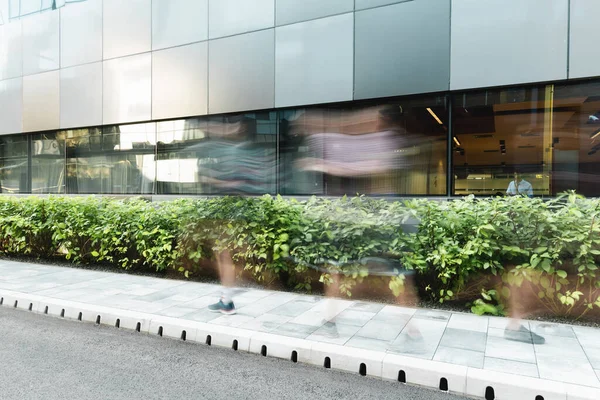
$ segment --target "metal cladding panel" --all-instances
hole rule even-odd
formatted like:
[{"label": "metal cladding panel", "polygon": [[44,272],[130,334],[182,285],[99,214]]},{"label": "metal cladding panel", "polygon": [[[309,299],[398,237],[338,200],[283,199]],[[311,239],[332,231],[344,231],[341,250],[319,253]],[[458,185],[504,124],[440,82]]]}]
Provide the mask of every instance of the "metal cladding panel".
[{"label": "metal cladding panel", "polygon": [[276,0],[276,25],[284,25],[309,20],[353,11],[354,7],[354,0],[305,0],[301,1],[295,0]]},{"label": "metal cladding panel", "polygon": [[202,115],[207,114],[208,110],[208,42],[203,42],[154,52],[152,53],[152,119],[162,119],[185,116]]},{"label": "metal cladding panel", "polygon": [[22,76],[23,71],[22,58],[22,26],[21,21],[17,21],[8,24],[0,25],[0,80],[5,80]]},{"label": "metal cladding panel", "polygon": [[600,54],[594,50],[597,44],[598,32],[597,34],[598,22],[596,17],[600,11],[600,2],[593,0],[571,0],[570,5],[570,19],[569,74],[569,78],[576,78],[598,76],[600,75]]},{"label": "metal cladding panel", "polygon": [[553,80],[567,79],[568,0],[490,0],[486,1],[474,0],[452,0],[451,55],[451,89],[460,89],[506,85]]},{"label": "metal cladding panel", "polygon": [[103,124],[111,124],[151,120],[151,53],[143,54],[103,61]]},{"label": "metal cladding panel", "polygon": [[275,0],[209,0],[209,36],[211,39],[239,34],[273,27],[275,16]]},{"label": "metal cladding panel", "polygon": [[152,50],[160,49],[207,40],[208,38],[208,0],[152,0]]},{"label": "metal cladding panel", "polygon": [[60,106],[59,91],[59,70],[23,77],[23,131],[28,132],[50,130],[59,128],[59,110]]},{"label": "metal cladding panel", "polygon": [[274,108],[274,29],[261,31],[217,40],[209,41],[209,113],[213,114],[218,113]]},{"label": "metal cladding panel", "polygon": [[356,12],[355,43],[355,98],[360,99],[441,91],[448,90],[449,82],[449,48],[450,0],[416,0],[408,2]]},{"label": "metal cladding panel", "polygon": [[22,77],[0,81],[0,134],[18,133],[22,132],[22,90],[23,88]]},{"label": "metal cladding panel", "polygon": [[346,14],[299,23],[276,28],[276,72],[275,83],[276,97],[275,101],[276,107],[344,101],[352,100],[353,90],[353,77],[354,17],[353,13]]},{"label": "metal cladding panel", "polygon": [[59,35],[60,15],[58,11],[52,11],[34,15],[28,16],[22,20],[23,48],[23,75],[31,75],[46,71],[55,70],[59,68],[60,64],[60,57],[59,46],[60,48]]},{"label": "metal cladding panel", "polygon": [[151,37],[152,13],[151,0],[103,0],[103,57],[105,60],[123,56],[146,52],[151,50]]},{"label": "metal cladding panel", "polygon": [[102,62],[98,62],[64,69],[60,70],[60,127],[65,128],[89,126],[96,126],[102,124]]},{"label": "metal cladding panel", "polygon": [[60,13],[60,42],[61,64],[62,68],[88,63],[102,61],[102,0],[87,0],[76,4],[70,4],[66,7],[61,8]]}]

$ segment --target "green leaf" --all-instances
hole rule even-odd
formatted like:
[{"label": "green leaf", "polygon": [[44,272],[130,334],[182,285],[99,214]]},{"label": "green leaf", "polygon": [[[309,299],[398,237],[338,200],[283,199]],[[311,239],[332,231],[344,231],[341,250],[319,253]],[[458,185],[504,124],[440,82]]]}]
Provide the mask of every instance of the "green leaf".
[{"label": "green leaf", "polygon": [[564,279],[567,278],[567,272],[563,270],[557,270],[556,273],[559,277]]}]

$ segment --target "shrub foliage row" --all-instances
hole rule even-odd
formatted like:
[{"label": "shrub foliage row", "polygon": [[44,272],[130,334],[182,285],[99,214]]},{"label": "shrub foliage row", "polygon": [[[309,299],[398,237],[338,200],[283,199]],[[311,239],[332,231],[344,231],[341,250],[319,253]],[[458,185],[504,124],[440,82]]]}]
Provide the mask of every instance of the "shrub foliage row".
[{"label": "shrub foliage row", "polygon": [[[63,258],[75,263],[102,263],[125,269],[163,271],[171,269],[187,276],[208,273],[206,267],[217,253],[227,250],[248,276],[262,283],[280,282],[290,288],[309,291],[317,281],[328,283],[330,276],[310,269],[308,265],[330,259],[343,271],[341,290],[350,296],[354,286],[368,279],[368,271],[352,261],[371,256],[383,256],[397,260],[407,269],[414,270],[416,286],[421,296],[440,302],[454,300],[470,301],[475,313],[502,314],[505,304],[517,291],[529,292],[543,310],[555,314],[579,316],[600,310],[600,283],[596,277],[600,258],[600,199],[589,199],[570,193],[550,201],[517,197],[478,200],[471,197],[449,202],[418,200],[392,202],[362,197],[335,199],[312,198],[303,202],[271,196],[256,198],[224,197],[152,203],[139,199],[121,200],[91,197],[70,197],[28,198],[0,197],[0,254],[25,255],[42,259]],[[384,281],[391,292],[397,296],[404,290],[404,277],[398,276]],[[406,233],[401,227],[412,218],[419,221],[416,232]]]}]

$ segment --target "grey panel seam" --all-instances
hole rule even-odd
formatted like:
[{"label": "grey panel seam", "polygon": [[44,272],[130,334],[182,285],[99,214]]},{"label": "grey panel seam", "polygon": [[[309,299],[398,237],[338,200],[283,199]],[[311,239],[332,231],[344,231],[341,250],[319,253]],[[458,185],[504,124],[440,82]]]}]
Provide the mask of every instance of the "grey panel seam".
[{"label": "grey panel seam", "polygon": [[277,104],[276,102],[277,84],[276,78],[277,74],[277,44],[276,40],[277,36],[276,22],[277,8],[277,1],[275,0],[273,1],[274,7],[274,11],[273,22],[274,26],[273,31],[274,29],[273,36],[274,39],[273,44],[273,69],[274,67],[273,74],[273,94],[272,99],[274,108]]},{"label": "grey panel seam", "polygon": [[104,0],[100,0],[102,4],[101,7],[101,21],[102,19],[101,28],[101,38],[102,42],[101,51],[101,60],[102,64],[101,81],[101,86],[102,90],[101,97],[101,124],[104,125]]},{"label": "grey panel seam", "polygon": [[[293,22],[277,25],[275,26],[278,28],[297,24],[302,23],[319,20],[343,15],[351,13],[354,13],[354,11],[347,11],[345,12],[335,13],[322,16],[314,18],[304,19]],[[408,1],[412,1],[414,0],[410,0]]]},{"label": "grey panel seam", "polygon": [[208,41],[220,40],[244,35],[252,33],[260,32],[272,29],[274,29],[274,26],[270,26],[272,27],[268,27],[249,31],[234,34],[230,35],[222,36],[211,38],[209,37]]},{"label": "grey panel seam", "polygon": [[[356,99],[355,94],[356,96],[356,12],[353,12],[353,42],[352,49],[353,53],[352,62],[353,63],[352,68],[353,68],[352,73],[352,94],[351,98],[354,100]],[[356,9],[356,0],[353,0],[353,8]]]},{"label": "grey panel seam", "polygon": [[566,78],[570,80],[570,54],[571,32],[571,0],[568,0],[567,21],[567,55],[566,60],[567,58],[566,67]]},{"label": "grey panel seam", "polygon": [[452,78],[452,23],[452,6],[453,0],[448,0],[449,4],[449,33],[448,37],[449,45],[448,53],[449,51],[448,66],[448,90],[450,90]]},{"label": "grey panel seam", "polygon": [[[210,115],[210,67],[210,40],[207,39],[206,60],[207,65],[206,78],[206,115]],[[206,28],[207,38],[209,37],[210,31],[210,0],[207,0],[206,5],[207,9],[206,10],[207,25]]]},{"label": "grey panel seam", "polygon": [[359,9],[356,9],[356,0],[355,1],[355,8],[354,6],[355,12],[369,10],[385,7],[397,4],[405,3],[415,1],[413,0],[401,0],[387,4],[379,5],[380,6],[367,7]]}]

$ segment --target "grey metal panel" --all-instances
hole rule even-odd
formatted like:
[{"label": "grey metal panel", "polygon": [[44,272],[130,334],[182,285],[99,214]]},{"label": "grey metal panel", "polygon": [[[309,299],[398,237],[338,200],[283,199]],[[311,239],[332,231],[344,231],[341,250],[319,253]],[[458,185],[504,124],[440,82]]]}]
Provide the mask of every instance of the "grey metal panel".
[{"label": "grey metal panel", "polygon": [[59,70],[23,77],[23,132],[50,130],[59,128]]},{"label": "grey metal panel", "polygon": [[450,0],[417,0],[398,4],[356,12],[355,43],[355,98],[369,98],[448,90],[449,76],[449,46]]},{"label": "grey metal panel", "polygon": [[147,120],[151,119],[151,53],[137,55],[105,61],[103,65],[103,124],[111,124]]},{"label": "grey metal panel", "polygon": [[275,15],[275,0],[209,0],[209,38],[216,38],[273,27]]},{"label": "grey metal panel", "polygon": [[154,52],[152,56],[152,119],[161,119],[185,116],[202,115],[206,114],[208,110],[208,42],[203,42]]},{"label": "grey metal panel", "polygon": [[66,128],[102,125],[102,62],[98,62],[62,69],[60,72],[60,128]]},{"label": "grey metal panel", "polygon": [[151,27],[152,21],[151,17],[152,11],[151,4],[151,0],[103,0],[103,59],[108,59],[150,51],[151,49]]},{"label": "grey metal panel", "polygon": [[340,15],[276,28],[276,65],[275,86],[276,94],[275,103],[277,107],[352,100],[353,88],[353,77],[354,17],[353,13]]},{"label": "grey metal panel", "polygon": [[569,71],[569,78],[575,78],[596,76],[600,75],[600,54],[596,49],[598,42],[598,21],[597,16],[600,12],[600,3],[596,0],[571,0],[570,22]]},{"label": "grey metal panel", "polygon": [[[396,3],[412,1],[421,1],[419,0],[355,0],[355,10],[359,10],[392,4]],[[437,3],[438,0],[433,0]]]},{"label": "grey metal panel", "polygon": [[22,21],[23,43],[23,75],[30,75],[59,68],[59,60],[60,56],[59,51],[59,22],[60,20],[58,11],[52,11],[26,17]]},{"label": "grey metal panel", "polygon": [[474,0],[452,0],[452,16],[451,89],[458,89],[513,84],[561,79],[567,78],[567,60],[568,0],[490,0],[486,1]]},{"label": "grey metal panel", "polygon": [[152,0],[152,49],[160,49],[185,44],[206,40],[208,39],[208,0]]},{"label": "grey metal panel", "polygon": [[0,134],[19,133],[22,131],[22,77],[1,81],[0,82]]},{"label": "grey metal panel", "polygon": [[22,76],[22,44],[21,21],[14,22],[0,25],[0,80],[3,80]]},{"label": "grey metal panel", "polygon": [[209,113],[217,113],[269,108],[274,107],[274,29],[262,31],[215,40],[209,42]]},{"label": "grey metal panel", "polygon": [[102,0],[87,0],[77,4],[70,4],[60,10],[60,34],[61,68],[102,60]]},{"label": "grey metal panel", "polygon": [[300,1],[296,0],[276,0],[276,24],[281,25],[314,19],[353,11],[354,7],[354,0],[304,0]]}]

